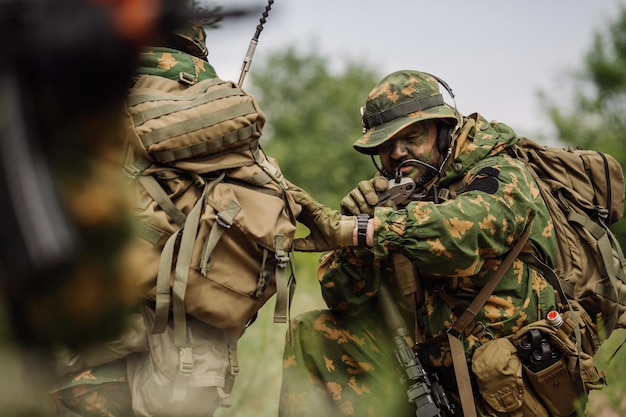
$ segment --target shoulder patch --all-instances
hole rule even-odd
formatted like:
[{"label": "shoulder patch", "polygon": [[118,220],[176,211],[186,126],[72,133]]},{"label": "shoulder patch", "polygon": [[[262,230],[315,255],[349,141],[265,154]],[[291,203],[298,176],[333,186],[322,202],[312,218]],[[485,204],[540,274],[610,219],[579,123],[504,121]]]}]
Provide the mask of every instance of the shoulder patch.
[{"label": "shoulder patch", "polygon": [[495,193],[498,189],[499,184],[497,179],[499,175],[500,171],[493,167],[485,167],[479,171],[476,175],[474,179],[467,187],[464,191],[481,191],[486,193],[491,194]]}]

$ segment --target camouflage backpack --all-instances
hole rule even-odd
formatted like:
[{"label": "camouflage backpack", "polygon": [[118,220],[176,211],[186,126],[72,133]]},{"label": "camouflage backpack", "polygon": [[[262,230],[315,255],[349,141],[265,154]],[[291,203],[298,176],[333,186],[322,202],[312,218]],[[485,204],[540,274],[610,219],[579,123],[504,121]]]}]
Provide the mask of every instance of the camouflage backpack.
[{"label": "camouflage backpack", "polygon": [[131,89],[127,101],[128,117],[132,157],[124,169],[138,186],[136,203],[137,231],[146,261],[138,283],[147,298],[155,303],[155,333],[163,331],[171,305],[175,317],[187,314],[238,337],[268,299],[278,291],[275,320],[284,323],[290,296],[288,286],[293,280],[285,273],[290,270],[290,251],[295,230],[294,203],[287,198],[283,176],[274,160],[267,157],[258,144],[265,118],[254,98],[231,82],[212,77],[194,84],[181,77],[181,82],[154,75],[143,75]]}]

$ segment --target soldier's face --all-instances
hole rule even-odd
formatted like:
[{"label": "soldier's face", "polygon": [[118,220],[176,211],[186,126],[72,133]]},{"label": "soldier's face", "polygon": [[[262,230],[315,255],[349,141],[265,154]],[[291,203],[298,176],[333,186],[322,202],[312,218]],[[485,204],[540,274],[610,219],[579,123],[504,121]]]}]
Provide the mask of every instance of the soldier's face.
[{"label": "soldier's face", "polygon": [[384,169],[389,175],[394,175],[402,162],[412,159],[416,159],[436,168],[432,169],[417,163],[408,162],[401,166],[399,170],[403,177],[410,177],[419,185],[425,184],[433,178],[437,173],[435,169],[438,169],[443,160],[443,156],[438,150],[436,142],[437,134],[437,130],[436,123],[432,120],[426,120],[410,126],[404,129],[392,138],[379,147],[379,156]]}]

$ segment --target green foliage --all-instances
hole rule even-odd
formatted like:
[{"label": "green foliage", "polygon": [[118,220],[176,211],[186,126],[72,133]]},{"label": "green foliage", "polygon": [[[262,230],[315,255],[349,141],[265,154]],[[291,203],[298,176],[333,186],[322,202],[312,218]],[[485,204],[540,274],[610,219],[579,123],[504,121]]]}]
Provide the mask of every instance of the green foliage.
[{"label": "green foliage", "polygon": [[[584,58],[582,70],[573,76],[573,99],[569,106],[563,106],[563,100],[550,97],[545,91],[541,95],[543,103],[556,129],[558,139],[562,142],[587,149],[599,150],[610,154],[618,160],[622,167],[626,166],[626,139],[624,135],[626,128],[626,8],[622,8],[616,19],[594,35],[593,46]],[[626,219],[612,227],[619,241],[626,245]]]},{"label": "green foliage", "polygon": [[314,53],[300,54],[291,48],[273,54],[263,63],[259,63],[251,75],[252,89],[269,121],[264,129],[262,143],[268,154],[276,158],[285,176],[291,181],[309,192],[318,200],[337,209],[341,198],[354,188],[357,181],[372,177],[376,172],[370,158],[355,151],[351,145],[362,135],[360,107],[364,105],[366,96],[379,79],[376,73],[360,65],[347,63],[344,70],[336,74],[331,73],[324,58]]}]

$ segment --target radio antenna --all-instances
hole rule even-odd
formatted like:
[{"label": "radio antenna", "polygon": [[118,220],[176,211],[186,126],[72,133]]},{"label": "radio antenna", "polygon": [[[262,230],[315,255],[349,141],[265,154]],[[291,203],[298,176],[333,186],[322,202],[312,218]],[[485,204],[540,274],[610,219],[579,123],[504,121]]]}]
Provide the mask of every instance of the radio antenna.
[{"label": "radio antenna", "polygon": [[275,0],[268,0],[259,23],[256,28],[256,32],[251,40],[246,54],[243,62],[238,84],[241,87],[243,84],[246,75],[249,70],[256,48],[260,34],[263,29],[263,25],[266,23],[266,19],[273,4]]}]

